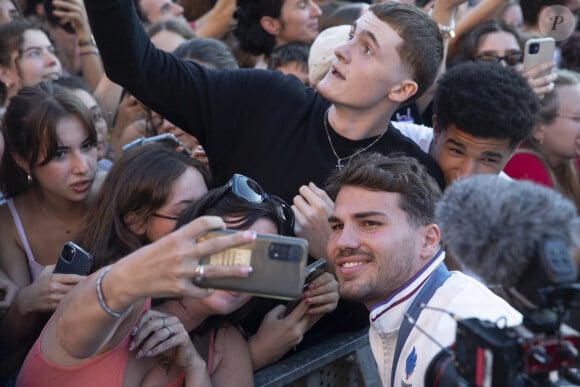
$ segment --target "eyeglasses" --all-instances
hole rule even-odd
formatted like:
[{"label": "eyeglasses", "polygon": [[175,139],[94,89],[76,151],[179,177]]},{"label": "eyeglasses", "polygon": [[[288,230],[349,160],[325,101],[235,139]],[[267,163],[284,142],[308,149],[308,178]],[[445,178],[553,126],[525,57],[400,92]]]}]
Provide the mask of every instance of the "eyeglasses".
[{"label": "eyeglasses", "polygon": [[571,115],[555,114],[556,117],[559,117],[568,119],[572,120],[576,122],[580,122],[580,116],[575,115]]},{"label": "eyeglasses", "polygon": [[498,63],[502,61],[502,60],[506,62],[506,64],[510,66],[514,66],[521,63],[523,55],[520,51],[508,51],[505,56],[499,56],[494,54],[488,53],[483,53],[476,56],[476,59],[481,61]]},{"label": "eyeglasses", "polygon": [[157,213],[153,213],[152,216],[156,217],[173,221],[177,221],[178,220],[178,216],[170,216]]},{"label": "eyeglasses", "polygon": [[173,148],[177,149],[186,155],[191,157],[192,151],[185,146],[179,139],[172,134],[168,133],[163,134],[151,137],[141,137],[123,146],[122,151],[125,152],[132,148],[149,143],[160,143],[168,145]]},{"label": "eyeglasses", "polygon": [[277,211],[276,215],[280,221],[284,224],[285,232],[293,231],[295,219],[294,214],[290,206],[282,199],[277,196],[267,194],[257,182],[250,178],[240,174],[234,174],[226,185],[226,189],[220,198],[230,190],[238,198],[244,200],[250,203],[254,203],[258,204],[268,200],[272,202],[275,206]]}]

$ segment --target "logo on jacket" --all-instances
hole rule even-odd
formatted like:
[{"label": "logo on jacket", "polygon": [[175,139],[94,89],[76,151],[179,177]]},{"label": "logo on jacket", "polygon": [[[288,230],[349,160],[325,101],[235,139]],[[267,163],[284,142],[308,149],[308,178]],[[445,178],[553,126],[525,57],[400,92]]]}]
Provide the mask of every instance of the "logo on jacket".
[{"label": "logo on jacket", "polygon": [[406,360],[405,373],[406,375],[405,380],[408,381],[413,373],[416,367],[417,361],[417,356],[416,351],[414,346],[411,352],[408,356]]}]

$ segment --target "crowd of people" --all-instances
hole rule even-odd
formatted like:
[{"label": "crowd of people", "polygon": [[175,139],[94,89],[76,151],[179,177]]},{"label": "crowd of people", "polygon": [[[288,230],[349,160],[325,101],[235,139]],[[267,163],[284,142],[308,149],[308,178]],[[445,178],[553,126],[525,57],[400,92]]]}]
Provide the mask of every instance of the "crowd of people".
[{"label": "crowd of people", "polygon": [[[527,40],[542,35],[541,14],[550,6],[564,6],[575,19],[580,12],[577,0],[421,0],[360,2],[336,0],[215,0],[0,0],[0,383],[6,386],[147,385],[180,386],[252,386],[253,373],[338,334],[367,328],[377,373],[384,386],[422,385],[431,359],[455,341],[456,320],[448,315],[486,320],[510,327],[523,323],[522,311],[498,287],[517,288],[541,241],[549,237],[563,240],[574,265],[580,268],[580,61],[577,51],[578,31],[559,37],[552,59],[529,68],[523,66]],[[256,269],[250,261],[232,265],[202,264],[200,258],[254,241],[259,233],[302,238],[308,244],[308,262],[326,260],[327,270],[305,287],[299,305],[288,312],[284,301],[231,290],[206,289],[195,284],[201,278],[249,278]],[[510,278],[502,274],[508,258],[489,253],[503,248],[490,233],[509,229],[520,215],[524,220],[543,200],[550,209],[551,232],[536,224],[514,223],[535,231]],[[53,272],[64,244],[71,240],[93,256],[89,272],[73,274]],[[473,219],[454,209],[474,203],[478,211],[506,206],[494,220]],[[198,239],[208,231],[225,228],[239,231],[213,239]],[[507,211],[517,197],[508,193],[525,192],[530,199]],[[481,241],[470,241],[476,229]]]}]

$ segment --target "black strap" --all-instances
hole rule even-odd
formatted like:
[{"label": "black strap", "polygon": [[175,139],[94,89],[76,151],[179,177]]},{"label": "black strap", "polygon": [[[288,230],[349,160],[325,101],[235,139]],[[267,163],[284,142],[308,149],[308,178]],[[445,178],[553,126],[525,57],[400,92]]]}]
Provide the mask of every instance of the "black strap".
[{"label": "black strap", "polygon": [[[437,289],[450,277],[450,273],[444,264],[445,263],[441,263],[427,280],[420,290],[415,299],[408,309],[407,314],[416,322],[423,308],[419,304],[427,304]],[[403,347],[414,325],[405,317],[400,327],[393,359],[391,375],[391,386],[394,386],[394,382],[396,367]]]}]

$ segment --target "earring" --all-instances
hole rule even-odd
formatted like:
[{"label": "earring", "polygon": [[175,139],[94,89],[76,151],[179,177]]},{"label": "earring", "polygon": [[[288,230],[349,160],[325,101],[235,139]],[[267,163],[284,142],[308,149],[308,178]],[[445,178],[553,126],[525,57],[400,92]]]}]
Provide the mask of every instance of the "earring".
[{"label": "earring", "polygon": [[4,85],[6,89],[9,89],[10,88],[12,84],[8,82],[3,82]]},{"label": "earring", "polygon": [[32,177],[30,173],[27,173],[27,184],[30,185],[32,184]]}]

